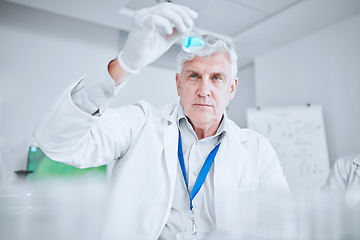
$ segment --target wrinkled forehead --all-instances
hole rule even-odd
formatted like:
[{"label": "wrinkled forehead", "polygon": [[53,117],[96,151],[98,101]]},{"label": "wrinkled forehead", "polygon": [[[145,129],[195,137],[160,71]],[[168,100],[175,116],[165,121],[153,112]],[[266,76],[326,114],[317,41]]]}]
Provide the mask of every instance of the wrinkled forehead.
[{"label": "wrinkled forehead", "polygon": [[204,70],[216,72],[221,72],[225,74],[231,74],[231,63],[230,58],[227,53],[216,53],[211,55],[205,56],[196,56],[192,59],[184,62],[181,74],[182,74],[191,70],[196,71],[202,71]]}]

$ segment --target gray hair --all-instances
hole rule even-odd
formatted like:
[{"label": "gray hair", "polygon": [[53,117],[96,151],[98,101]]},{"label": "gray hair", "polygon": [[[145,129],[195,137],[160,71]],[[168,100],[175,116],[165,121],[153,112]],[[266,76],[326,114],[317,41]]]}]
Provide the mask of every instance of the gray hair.
[{"label": "gray hair", "polygon": [[233,42],[222,39],[214,35],[210,34],[205,34],[201,36],[204,40],[205,44],[203,48],[193,53],[186,52],[181,49],[178,55],[177,60],[177,70],[180,75],[182,71],[183,65],[186,61],[191,61],[197,56],[203,57],[208,56],[219,53],[226,53],[229,58],[231,66],[231,74],[232,78],[235,78],[238,72],[237,59],[238,58],[236,52]]}]

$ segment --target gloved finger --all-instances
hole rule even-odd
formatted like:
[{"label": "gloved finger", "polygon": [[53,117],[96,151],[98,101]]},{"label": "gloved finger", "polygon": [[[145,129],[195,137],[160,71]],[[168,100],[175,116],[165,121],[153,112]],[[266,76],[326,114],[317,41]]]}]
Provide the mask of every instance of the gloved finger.
[{"label": "gloved finger", "polygon": [[168,19],[169,22],[180,32],[186,32],[189,28],[189,27],[193,25],[193,21],[189,18],[184,17],[187,19],[188,24],[185,23],[184,18],[183,16],[179,15],[176,11],[172,11],[174,10],[168,8],[167,10],[157,14],[162,17]]},{"label": "gloved finger", "polygon": [[177,29],[181,32],[186,32],[190,29],[191,29],[194,23],[194,19],[198,16],[196,12],[184,6],[173,4],[168,3],[164,3],[157,6],[157,7],[153,9],[153,13],[157,14],[169,19]]},{"label": "gloved finger", "polygon": [[179,40],[184,34],[179,32],[177,29],[173,29],[173,33],[171,35],[167,35],[167,40],[168,38],[169,43],[173,44]]},{"label": "gloved finger", "polygon": [[198,17],[198,13],[188,7],[185,6],[172,3],[163,3],[156,6],[158,6],[157,9],[171,8],[172,9],[175,11],[178,11],[180,15],[185,14],[189,16],[190,18],[195,19]]},{"label": "gloved finger", "polygon": [[160,34],[165,35],[169,35],[173,33],[173,24],[166,18],[159,15],[152,15],[152,16],[148,18],[147,22],[145,24],[149,29],[158,30]]},{"label": "gloved finger", "polygon": [[187,27],[191,27],[192,26],[194,21],[198,16],[197,12],[185,6],[174,4],[168,4],[170,5],[169,8],[170,8],[178,14],[178,16],[180,16],[182,17],[184,22]]}]

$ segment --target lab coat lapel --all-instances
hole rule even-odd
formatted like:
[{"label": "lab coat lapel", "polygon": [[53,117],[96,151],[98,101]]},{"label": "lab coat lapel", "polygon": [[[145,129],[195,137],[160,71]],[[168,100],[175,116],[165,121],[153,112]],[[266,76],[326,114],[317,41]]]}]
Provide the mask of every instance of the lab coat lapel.
[{"label": "lab coat lapel", "polygon": [[176,118],[179,110],[180,104],[174,105],[169,105],[163,109],[162,116],[168,121],[168,125],[164,132],[164,150],[165,160],[169,176],[171,189],[170,187],[171,199],[171,203],[174,193],[175,189],[175,185],[177,170],[177,155],[178,133],[178,129],[176,123]]},{"label": "lab coat lapel", "polygon": [[[214,196],[216,220],[218,229],[226,231],[230,227],[232,226],[231,220],[226,216],[231,216],[232,209],[231,205],[236,204],[233,200],[238,192],[238,189],[248,157],[248,153],[240,139],[232,138],[230,135],[224,139],[214,162]],[[238,131],[234,132],[238,134]],[[230,200],[232,204],[229,204]]]},{"label": "lab coat lapel", "polygon": [[359,180],[360,180],[360,164],[357,169],[355,171],[356,174]]},{"label": "lab coat lapel", "polygon": [[357,155],[353,161],[353,164],[354,162],[357,166],[357,170],[356,168],[355,172],[359,180],[360,178],[360,155],[358,155],[358,157]]},{"label": "lab coat lapel", "polygon": [[170,183],[169,196],[170,197],[167,208],[168,210],[166,215],[163,220],[162,227],[166,224],[170,213],[171,207],[173,200],[175,191],[175,187],[177,171],[177,155],[178,133],[178,129],[174,119],[177,113],[177,108],[174,109],[168,115],[166,112],[163,115],[168,122],[168,126],[164,129],[164,136],[163,138],[165,162],[167,169],[169,179]]},{"label": "lab coat lapel", "polygon": [[164,151],[166,164],[169,175],[171,188],[171,193],[175,192],[174,191],[177,169],[177,155],[178,133],[176,124],[171,124],[165,129],[164,136]]}]

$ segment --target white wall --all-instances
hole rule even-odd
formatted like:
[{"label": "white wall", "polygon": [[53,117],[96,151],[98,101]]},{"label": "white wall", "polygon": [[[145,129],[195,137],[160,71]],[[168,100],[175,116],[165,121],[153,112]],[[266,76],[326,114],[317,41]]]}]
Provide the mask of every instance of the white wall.
[{"label": "white wall", "polygon": [[240,69],[238,73],[238,85],[237,89],[236,94],[232,101],[230,101],[227,111],[228,117],[234,121],[238,125],[243,128],[247,127],[246,116],[246,109],[251,107],[255,107],[255,94],[254,73],[254,69],[253,64],[243,69]]},{"label": "white wall", "polygon": [[360,43],[360,15],[357,15],[316,33],[256,58],[255,63],[255,97],[257,106],[281,106],[304,105],[308,103],[322,105],[327,137],[330,160],[331,165],[339,157],[347,154],[360,152]]},{"label": "white wall", "polygon": [[150,102],[156,106],[160,106],[169,103],[177,103],[179,99],[177,95],[175,75],[176,75],[176,71],[173,69],[164,68],[156,66],[148,66],[141,70],[139,74],[133,75],[126,84],[126,85],[113,101],[110,106],[119,106],[133,103],[141,99]]},{"label": "white wall", "polygon": [[118,30],[107,28],[17,5],[0,1],[0,98],[2,102],[2,116],[0,120],[0,135],[3,139],[2,170],[7,172],[4,181],[9,182],[13,181],[13,171],[26,168],[27,149],[33,142],[32,132],[40,116],[54,98],[72,82],[78,79],[84,74],[92,71],[116,56],[118,45]]}]

